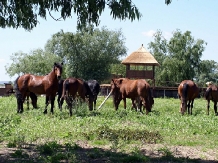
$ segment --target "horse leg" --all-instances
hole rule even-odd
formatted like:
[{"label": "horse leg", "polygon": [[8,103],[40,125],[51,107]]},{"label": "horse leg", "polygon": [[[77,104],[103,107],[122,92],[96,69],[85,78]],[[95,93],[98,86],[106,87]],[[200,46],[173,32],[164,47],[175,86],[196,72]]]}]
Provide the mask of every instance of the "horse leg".
[{"label": "horse leg", "polygon": [[135,109],[137,112],[137,108],[136,104],[135,104],[137,99],[131,98],[132,104],[132,108],[130,109]]},{"label": "horse leg", "polygon": [[17,113],[22,113],[23,111],[23,101],[22,94],[18,93],[20,94],[16,94],[17,102]]},{"label": "horse leg", "polygon": [[51,104],[51,112],[53,115],[54,111],[53,108],[54,110],[54,106],[55,96],[50,98]]},{"label": "horse leg", "polygon": [[187,102],[187,106],[188,114],[190,114],[190,106],[191,100],[188,100]]},{"label": "horse leg", "polygon": [[61,98],[61,95],[58,95],[57,102],[58,100],[58,106],[60,110],[61,111],[62,111],[62,107],[64,100],[65,99]]},{"label": "horse leg", "polygon": [[115,110],[117,111],[120,103],[121,99],[120,99],[116,101],[115,104]]},{"label": "horse leg", "polygon": [[[194,101],[194,100],[191,100],[191,106],[188,107],[190,107],[190,113],[192,116],[192,112]],[[190,101],[189,104],[190,105]]]},{"label": "horse leg", "polygon": [[180,103],[180,113],[182,113],[182,100]]},{"label": "horse leg", "polygon": [[47,108],[49,104],[49,96],[46,96],[45,107],[45,109],[43,113],[46,114],[47,114]]},{"label": "horse leg", "polygon": [[28,111],[29,109],[29,95],[27,95],[26,98],[27,106]]},{"label": "horse leg", "polygon": [[69,98],[71,97],[69,95],[68,97],[69,99],[67,100],[71,101],[68,103],[71,105],[68,105],[70,116],[72,116],[72,109],[74,105],[76,105],[77,102],[75,101],[77,100],[76,97]]},{"label": "horse leg", "polygon": [[94,100],[94,110],[96,110],[96,100]]},{"label": "horse leg", "polygon": [[60,105],[60,101],[61,97],[60,98],[59,94],[57,100],[59,109],[62,110]]},{"label": "horse leg", "polygon": [[[143,101],[141,98],[138,98],[138,107],[141,113],[143,113],[142,109]],[[143,107],[145,111],[145,108],[147,112],[147,110],[145,105],[146,105],[145,103]]]},{"label": "horse leg", "polygon": [[124,105],[124,109],[126,109],[126,98],[123,98]]},{"label": "horse leg", "polygon": [[[209,115],[210,102],[210,100],[207,100],[207,115]],[[214,105],[215,107],[215,102]]]},{"label": "horse leg", "polygon": [[184,99],[182,99],[181,104],[182,102],[182,107],[181,112],[183,116],[185,112],[186,112],[187,108],[187,101]]},{"label": "horse leg", "polygon": [[217,109],[217,102],[214,102],[214,111],[216,116],[218,116]]}]

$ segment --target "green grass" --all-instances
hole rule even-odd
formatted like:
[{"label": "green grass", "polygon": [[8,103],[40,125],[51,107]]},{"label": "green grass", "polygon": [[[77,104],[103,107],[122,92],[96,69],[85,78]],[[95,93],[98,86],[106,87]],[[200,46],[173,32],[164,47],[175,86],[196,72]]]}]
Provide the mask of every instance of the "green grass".
[{"label": "green grass", "polygon": [[[16,98],[12,96],[10,97],[4,97],[0,98],[0,137],[1,147],[6,143],[8,148],[12,148],[16,147],[17,150],[10,157],[16,157],[16,162],[30,162],[36,160],[39,162],[59,162],[63,161],[76,162],[86,161],[90,159],[94,160],[101,159],[105,159],[111,162],[144,162],[155,161],[157,162],[161,159],[155,160],[142,154],[139,148],[141,145],[152,144],[163,144],[167,148],[160,148],[159,151],[166,154],[161,158],[165,160],[169,159],[176,162],[183,162],[185,158],[174,158],[167,147],[172,146],[190,146],[198,148],[200,146],[205,150],[210,149],[217,150],[218,142],[218,117],[214,115],[213,107],[211,104],[210,116],[206,115],[206,101],[203,99],[196,99],[194,104],[193,115],[186,115],[182,116],[179,112],[179,107],[180,103],[179,99],[163,98],[155,98],[154,106],[151,113],[147,115],[130,109],[130,100],[127,100],[127,109],[123,110],[123,103],[122,101],[117,112],[115,110],[111,98],[108,99],[101,109],[90,112],[84,103],[77,108],[73,109],[73,115],[71,118],[67,109],[60,112],[57,106],[57,102],[55,102],[54,114],[50,114],[50,105],[48,108],[48,115],[43,115],[45,98],[39,96],[38,109],[33,109],[32,105],[28,111],[26,108],[26,104],[24,104],[24,111],[21,115],[16,113]],[[80,147],[76,142],[79,141],[86,142],[90,145],[95,146],[92,150]],[[37,153],[37,158],[32,158],[26,150],[28,148]],[[97,103],[97,108],[104,99],[104,97],[99,97]],[[101,148],[108,147],[106,151]],[[191,162],[196,162],[196,160],[188,160]]]}]

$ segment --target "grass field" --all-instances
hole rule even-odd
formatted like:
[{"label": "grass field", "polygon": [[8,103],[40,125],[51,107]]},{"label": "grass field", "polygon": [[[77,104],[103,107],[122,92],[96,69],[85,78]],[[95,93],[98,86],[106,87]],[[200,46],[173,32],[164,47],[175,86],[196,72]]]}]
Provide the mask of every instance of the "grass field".
[{"label": "grass field", "polygon": [[[90,112],[86,104],[82,104],[73,110],[73,115],[71,118],[67,109],[59,110],[56,101],[54,115],[50,114],[50,107],[47,115],[43,115],[44,107],[44,97],[39,97],[38,104],[39,109],[34,109],[30,106],[30,110],[26,110],[26,105],[24,105],[25,111],[21,114],[16,114],[16,98],[12,96],[0,98],[0,162],[30,162],[199,162],[206,161],[210,162],[215,161],[218,157],[216,153],[218,149],[218,117],[214,115],[213,107],[211,103],[210,116],[206,115],[206,101],[203,99],[196,99],[194,104],[193,115],[186,115],[182,116],[179,112],[179,107],[180,103],[179,99],[163,98],[155,98],[154,106],[148,116],[130,109],[130,101],[128,100],[127,109],[123,110],[123,103],[120,104],[118,112],[114,110],[111,97],[108,99],[101,109]],[[199,152],[198,156],[192,158],[188,155],[182,155],[183,149],[192,152]],[[98,97],[97,106],[99,106],[105,97]],[[213,153],[213,157],[207,156],[208,152]],[[174,151],[180,148],[180,154]]]}]

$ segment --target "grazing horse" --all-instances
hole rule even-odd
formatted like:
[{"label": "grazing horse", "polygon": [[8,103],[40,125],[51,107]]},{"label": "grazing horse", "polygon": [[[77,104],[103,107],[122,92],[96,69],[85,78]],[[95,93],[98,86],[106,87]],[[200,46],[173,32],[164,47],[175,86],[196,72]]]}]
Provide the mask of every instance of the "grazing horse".
[{"label": "grazing horse", "polygon": [[[115,106],[115,110],[118,110],[118,107],[121,100],[125,101],[124,102],[124,109],[126,109],[126,98],[130,98],[132,100],[132,104],[135,109],[137,110],[135,103],[137,100],[139,104],[139,106],[142,104],[146,110],[146,114],[147,114],[152,111],[151,110],[151,109],[154,103],[153,97],[152,96],[150,86],[148,82],[147,84],[147,81],[143,79],[132,80],[127,78],[119,78],[117,79],[112,79],[111,82],[111,90],[113,94],[113,101]],[[142,112],[141,108],[140,106],[140,111]]]},{"label": "grazing horse", "polygon": [[93,110],[93,95],[88,85],[84,80],[76,78],[71,77],[66,79],[65,80],[63,84],[63,93],[61,98],[65,100],[69,108],[70,114],[71,117],[72,115],[72,106],[75,101],[77,94],[78,92],[78,96],[85,102],[87,97],[88,99],[89,105],[89,109],[90,111]]},{"label": "grazing horse", "polygon": [[186,111],[188,107],[188,114],[191,114],[192,116],[192,110],[194,102],[194,99],[198,97],[199,95],[199,89],[198,87],[193,81],[189,80],[185,80],[183,81],[182,81],[178,87],[178,94],[180,98],[181,102],[180,107],[180,112],[181,112],[183,116]]},{"label": "grazing horse", "polygon": [[206,90],[205,94],[205,98],[207,101],[207,115],[209,115],[210,101],[211,99],[214,103],[214,111],[216,116],[218,116],[217,110],[218,94],[218,87],[214,85],[209,85]]},{"label": "grazing horse", "polygon": [[99,83],[95,80],[88,80],[87,82],[90,89],[93,95],[94,109],[96,109],[96,105],[97,97],[99,93],[100,89],[100,87]]},{"label": "grazing horse", "polygon": [[[27,107],[28,107],[27,109],[29,109],[29,102],[29,98],[30,96],[32,106],[34,107],[32,108],[37,108],[37,99],[38,99],[36,94],[32,92],[29,92],[29,93],[26,98]],[[15,92],[13,87],[11,90],[10,88],[10,92],[15,93],[15,94],[16,96],[16,92]],[[17,87],[17,83],[15,82],[14,83],[14,87]],[[17,77],[15,81],[17,81],[17,79],[20,77]],[[24,99],[23,104],[25,101]]]},{"label": "grazing horse", "polygon": [[[22,113],[23,111],[23,102],[27,95],[31,92],[32,92],[39,95],[44,94],[48,97],[51,102],[51,113],[53,113],[54,103],[56,93],[58,89],[58,81],[61,77],[62,71],[62,67],[63,63],[59,64],[60,63],[54,63],[52,71],[48,74],[44,76],[38,76],[30,74],[26,74],[21,76],[16,79],[15,84],[15,92],[17,100],[18,109],[17,111],[18,113]],[[47,112],[47,107],[49,103],[46,103],[44,114],[48,113]]]}]

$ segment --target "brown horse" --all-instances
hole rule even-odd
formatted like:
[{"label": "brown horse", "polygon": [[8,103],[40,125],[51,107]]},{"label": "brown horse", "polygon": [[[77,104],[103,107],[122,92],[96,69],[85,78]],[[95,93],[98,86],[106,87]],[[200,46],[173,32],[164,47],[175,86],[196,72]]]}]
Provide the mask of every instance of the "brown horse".
[{"label": "brown horse", "polygon": [[218,94],[218,87],[214,85],[209,85],[206,90],[205,94],[205,98],[207,101],[207,115],[209,115],[210,101],[211,99],[214,103],[214,111],[216,116],[218,116],[217,110]]},{"label": "brown horse", "polygon": [[[33,107],[33,108],[37,108],[37,99],[38,99],[36,94],[32,92],[28,92],[30,93],[28,95],[27,93],[26,100],[22,101],[25,102],[26,101],[28,109],[27,107],[28,110],[29,108],[29,97],[31,99],[31,103]],[[15,94],[16,96],[16,92],[15,92],[13,87],[10,92],[15,93]],[[17,87],[17,82],[14,82],[14,87],[18,88]],[[17,81],[19,77],[16,77],[18,78],[14,81]]]},{"label": "brown horse", "polygon": [[126,98],[130,98],[132,100],[132,104],[135,109],[137,110],[135,102],[138,101],[138,104],[140,108],[141,113],[142,112],[141,107],[140,105],[142,104],[146,110],[146,114],[148,114],[148,112],[151,112],[151,109],[154,103],[154,102],[151,91],[150,86],[144,79],[131,80],[126,78],[120,78],[116,79],[112,79],[111,82],[111,90],[113,94],[113,101],[115,106],[115,110],[117,110],[121,100],[125,101],[124,102],[124,109],[126,109]]},{"label": "brown horse", "polygon": [[[61,77],[62,71],[62,67],[63,63],[59,64],[60,63],[54,63],[54,65],[52,71],[48,74],[44,76],[38,76],[30,74],[26,74],[21,76],[15,80],[15,92],[17,99],[17,104],[18,106],[17,111],[18,113],[22,113],[23,111],[23,102],[28,94],[30,93],[28,92],[32,92],[39,95],[44,94],[48,97],[49,97],[51,104],[51,113],[53,113],[54,103],[56,93],[58,89],[58,81]],[[45,107],[44,114],[45,112],[46,115],[47,111],[48,102]]]},{"label": "brown horse", "polygon": [[198,87],[193,81],[189,80],[185,80],[183,81],[182,81],[178,87],[178,94],[180,98],[181,102],[180,107],[180,112],[181,112],[183,116],[186,111],[188,107],[188,114],[191,114],[192,116],[192,110],[194,102],[194,99],[198,97],[199,95],[199,89]]},{"label": "brown horse", "polygon": [[89,109],[90,111],[93,110],[93,102],[94,98],[92,93],[88,85],[85,81],[81,79],[75,78],[71,77],[73,78],[69,78],[65,79],[64,83],[63,84],[63,93],[61,98],[65,100],[69,108],[70,114],[71,117],[72,115],[72,109],[74,102],[75,104],[75,100],[77,96],[77,94],[85,103],[87,97],[88,99],[89,105]]}]

